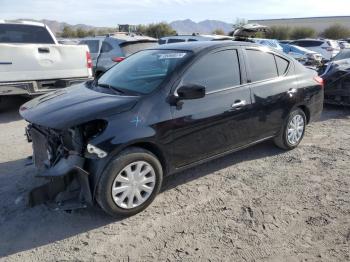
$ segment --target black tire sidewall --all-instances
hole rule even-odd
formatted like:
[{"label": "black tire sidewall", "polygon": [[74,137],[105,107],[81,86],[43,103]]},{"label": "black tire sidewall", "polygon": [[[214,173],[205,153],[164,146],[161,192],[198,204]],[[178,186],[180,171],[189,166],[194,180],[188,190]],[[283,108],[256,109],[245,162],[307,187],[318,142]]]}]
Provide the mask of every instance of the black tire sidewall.
[{"label": "black tire sidewall", "polygon": [[[134,215],[140,212],[149,206],[153,201],[160,190],[162,183],[163,176],[163,172],[162,167],[158,159],[151,153],[145,150],[141,149],[133,148],[122,153],[112,160],[102,174],[101,178],[98,184],[97,195],[97,201],[103,210],[109,214],[115,217],[120,216],[129,216]],[[112,197],[111,191],[113,182],[116,177],[123,168],[131,163],[138,161],[144,161],[150,164],[153,168],[155,172],[156,178],[154,190],[151,195],[144,203],[137,207],[130,209],[124,209],[116,205]]]},{"label": "black tire sidewall", "polygon": [[[283,132],[283,141],[286,147],[290,149],[294,149],[295,148],[300,144],[303,139],[306,129],[306,125],[307,121],[305,113],[300,109],[296,109],[290,113],[286,122]],[[297,115],[303,116],[302,117],[304,121],[304,128],[303,133],[300,139],[297,144],[293,144],[289,143],[288,138],[288,128],[290,121]]]}]

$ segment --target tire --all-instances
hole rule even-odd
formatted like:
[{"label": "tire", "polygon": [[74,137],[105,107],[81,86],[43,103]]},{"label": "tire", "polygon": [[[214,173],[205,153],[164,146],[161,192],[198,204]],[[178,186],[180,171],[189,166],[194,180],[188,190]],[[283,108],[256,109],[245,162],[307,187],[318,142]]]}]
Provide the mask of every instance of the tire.
[{"label": "tire", "polygon": [[[291,150],[295,148],[299,145],[303,138],[305,132],[307,120],[304,111],[298,108],[298,109],[293,110],[288,116],[279,133],[274,139],[274,142],[276,146],[282,149],[287,150]],[[301,129],[299,127],[297,137],[294,137],[298,139],[290,139],[288,136],[288,130],[293,120],[296,121],[296,119],[300,119],[300,123],[301,125],[301,120],[302,118],[303,125],[303,129],[301,133],[300,134]]]},{"label": "tire", "polygon": [[[114,217],[127,216],[132,216],[142,211],[151,204],[160,190],[162,184],[163,174],[163,170],[161,164],[155,155],[145,149],[134,147],[125,150],[118,155],[113,159],[111,161],[103,172],[97,186],[97,192],[96,199],[99,205],[105,212]],[[147,188],[147,192],[140,190],[140,183],[147,180],[152,182],[142,185],[142,187]],[[135,176],[135,178],[130,179],[129,174],[139,174],[130,176]],[[129,191],[132,199],[130,207],[129,195]],[[143,168],[138,172],[140,165]],[[136,178],[140,179],[140,181],[136,181]],[[142,176],[143,173],[148,175]],[[153,188],[151,192],[149,188]],[[141,182],[141,177],[143,178]]]}]

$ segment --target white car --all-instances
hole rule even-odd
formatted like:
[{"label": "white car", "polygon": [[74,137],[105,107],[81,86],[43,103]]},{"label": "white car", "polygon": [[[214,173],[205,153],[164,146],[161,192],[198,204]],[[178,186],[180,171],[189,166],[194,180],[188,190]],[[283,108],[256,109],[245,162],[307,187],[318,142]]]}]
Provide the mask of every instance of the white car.
[{"label": "white car", "polygon": [[293,41],[288,44],[293,45],[294,45],[306,48],[317,53],[321,54],[325,60],[329,60],[335,56],[340,52],[340,48],[338,43],[334,40],[324,39],[302,39],[294,41]]},{"label": "white car", "polygon": [[45,93],[60,88],[67,87],[73,84],[82,82],[92,78],[92,63],[89,51],[87,46],[77,45],[63,45],[59,44],[50,29],[45,25],[41,23],[31,22],[10,22],[0,21],[0,96],[9,95],[35,95]]}]

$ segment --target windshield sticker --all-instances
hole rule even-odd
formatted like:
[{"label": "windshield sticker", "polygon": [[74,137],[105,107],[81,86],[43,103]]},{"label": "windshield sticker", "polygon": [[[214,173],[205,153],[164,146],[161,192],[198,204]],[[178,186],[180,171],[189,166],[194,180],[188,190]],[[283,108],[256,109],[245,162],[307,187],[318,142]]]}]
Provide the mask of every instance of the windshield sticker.
[{"label": "windshield sticker", "polygon": [[159,55],[159,59],[179,59],[183,58],[186,54],[187,53],[170,53],[166,54],[161,54]]}]

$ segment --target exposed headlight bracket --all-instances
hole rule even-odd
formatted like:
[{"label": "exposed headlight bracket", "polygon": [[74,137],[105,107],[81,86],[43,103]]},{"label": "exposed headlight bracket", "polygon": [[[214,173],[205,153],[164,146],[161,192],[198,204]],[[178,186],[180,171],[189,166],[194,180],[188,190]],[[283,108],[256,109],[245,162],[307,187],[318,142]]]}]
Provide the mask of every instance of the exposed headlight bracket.
[{"label": "exposed headlight bracket", "polygon": [[87,151],[91,154],[95,154],[100,158],[105,158],[107,155],[108,154],[104,151],[100,149],[93,145],[89,144],[87,146]]}]

